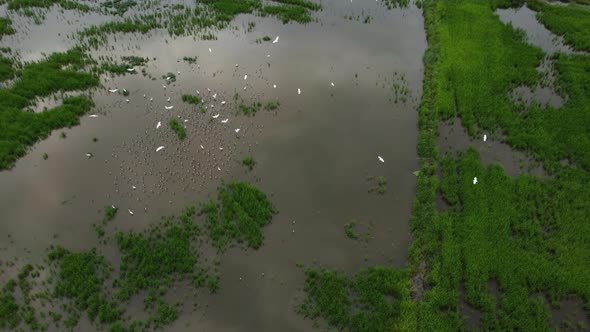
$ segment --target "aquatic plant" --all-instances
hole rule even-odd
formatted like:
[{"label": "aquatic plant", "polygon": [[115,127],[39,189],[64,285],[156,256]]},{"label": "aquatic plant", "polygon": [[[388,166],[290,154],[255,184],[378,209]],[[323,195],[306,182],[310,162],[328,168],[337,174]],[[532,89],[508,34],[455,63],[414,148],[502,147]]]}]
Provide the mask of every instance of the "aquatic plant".
[{"label": "aquatic plant", "polygon": [[5,80],[14,78],[15,74],[15,71],[13,67],[13,61],[10,59],[3,56],[0,56],[0,82],[5,81]]},{"label": "aquatic plant", "polygon": [[187,94],[183,94],[182,96],[182,100],[187,103],[190,104],[196,105],[200,103],[201,101],[201,100],[198,96],[194,95]]},{"label": "aquatic plant", "polygon": [[86,56],[77,48],[64,53],[55,53],[41,61],[24,65],[19,75],[10,87],[0,89],[0,169],[10,168],[16,159],[24,155],[27,147],[33,144],[39,139],[47,137],[52,130],[79,124],[79,117],[90,110],[94,105],[91,99],[84,95],[63,98],[62,105],[40,113],[24,112],[22,108],[29,106],[34,98],[46,96],[59,91],[83,90],[98,85],[98,78],[92,74],[81,71],[88,62]]},{"label": "aquatic plant", "polygon": [[280,102],[276,101],[269,101],[264,105],[264,109],[268,111],[271,110],[275,110],[280,106]]},{"label": "aquatic plant", "polygon": [[190,57],[184,56],[183,59],[183,61],[188,62],[186,63],[192,64],[196,63],[198,58],[197,56]]},{"label": "aquatic plant", "polygon": [[251,171],[256,163],[256,162],[252,156],[247,156],[242,160],[242,164],[247,167],[248,167]]},{"label": "aquatic plant", "polygon": [[305,270],[306,279],[304,288],[305,296],[303,302],[297,310],[306,317],[313,319],[321,317],[325,319],[329,326],[334,327],[339,330],[358,331],[411,331],[411,323],[405,319],[407,312],[413,309],[413,304],[410,298],[409,283],[406,273],[392,267],[371,267],[354,277],[348,277],[338,272],[322,269],[309,268]]},{"label": "aquatic plant", "polygon": [[0,17],[0,39],[5,35],[10,35],[15,33],[15,31],[12,27],[10,18],[6,17]]},{"label": "aquatic plant", "polygon": [[270,202],[264,193],[254,186],[245,182],[232,182],[218,188],[218,203],[211,201],[204,204],[201,208],[201,214],[205,215],[206,219],[206,225],[214,245],[221,251],[225,250],[232,240],[239,242],[244,242],[249,246],[253,248],[257,248],[261,246],[263,241],[263,236],[261,228],[270,222],[275,211]]},{"label": "aquatic plant", "polygon": [[115,15],[122,15],[137,4],[137,2],[133,0],[109,0],[111,1],[107,1],[100,4],[105,10],[108,14]]},{"label": "aquatic plant", "polygon": [[186,138],[186,132],[184,128],[180,122],[175,118],[171,118],[169,122],[169,127],[177,134],[178,138],[182,140]]},{"label": "aquatic plant", "polygon": [[344,231],[347,237],[351,239],[356,239],[358,238],[358,234],[355,231],[356,222],[354,221],[353,221],[346,223],[344,226]]},{"label": "aquatic plant", "polygon": [[533,9],[539,12],[537,16],[540,22],[553,32],[564,37],[565,42],[570,45],[575,49],[585,51],[590,51],[590,35],[586,32],[590,31],[590,9],[587,5],[578,5],[556,6],[539,1],[532,1],[529,5]]}]

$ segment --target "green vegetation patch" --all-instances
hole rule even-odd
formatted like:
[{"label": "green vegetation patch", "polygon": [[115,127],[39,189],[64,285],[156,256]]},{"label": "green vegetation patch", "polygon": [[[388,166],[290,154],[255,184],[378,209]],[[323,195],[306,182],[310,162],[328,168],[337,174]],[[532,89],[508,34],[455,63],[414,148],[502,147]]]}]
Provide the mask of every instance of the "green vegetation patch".
[{"label": "green vegetation patch", "polygon": [[218,189],[218,199],[217,203],[211,201],[203,205],[200,212],[206,216],[206,225],[213,243],[219,250],[223,250],[229,245],[232,240],[245,243],[252,248],[257,248],[261,246],[263,241],[262,227],[271,222],[274,212],[272,205],[265,194],[254,186],[245,182],[233,182],[223,186]]},{"label": "green vegetation patch", "polygon": [[249,168],[249,170],[252,170],[254,167],[256,163],[256,162],[252,156],[246,156],[242,161],[242,165],[243,165]]},{"label": "green vegetation patch", "polygon": [[15,31],[12,27],[10,18],[6,17],[0,17],[0,38],[5,35],[10,35],[15,33]]},{"label": "green vegetation patch", "polygon": [[196,105],[200,103],[201,101],[201,100],[198,96],[194,95],[187,94],[183,94],[182,96],[182,100],[187,103],[190,104]]},{"label": "green vegetation patch", "polygon": [[344,225],[344,231],[347,237],[351,239],[358,239],[359,236],[358,235],[355,230],[356,222],[352,221],[347,223]]},{"label": "green vegetation patch", "polygon": [[14,78],[15,74],[15,71],[13,67],[13,61],[10,59],[6,57],[2,56],[0,56],[0,82],[3,81]]},{"label": "green vegetation patch", "polygon": [[396,268],[378,267],[372,267],[354,277],[349,277],[337,272],[321,269],[309,269],[305,271],[306,278],[304,290],[306,294],[303,302],[299,308],[299,312],[309,319],[323,318],[331,326],[339,330],[354,331],[399,331],[408,330],[412,325],[404,319],[408,311],[412,310],[414,305],[410,298],[408,275]]},{"label": "green vegetation patch", "polygon": [[115,15],[122,15],[137,4],[137,2],[133,0],[110,0],[112,1],[108,1],[101,3],[101,7],[105,9],[108,14]]},{"label": "green vegetation patch", "polygon": [[63,0],[8,0],[7,5],[7,9],[12,10],[27,9],[32,7],[43,8],[47,8],[52,6],[56,4],[67,10],[80,10],[86,12],[90,10],[90,8],[88,5],[82,4],[77,1]]},{"label": "green vegetation patch", "polygon": [[169,121],[169,125],[172,130],[176,133],[179,139],[184,140],[186,137],[186,132],[184,128],[180,122],[175,118],[173,118]]}]

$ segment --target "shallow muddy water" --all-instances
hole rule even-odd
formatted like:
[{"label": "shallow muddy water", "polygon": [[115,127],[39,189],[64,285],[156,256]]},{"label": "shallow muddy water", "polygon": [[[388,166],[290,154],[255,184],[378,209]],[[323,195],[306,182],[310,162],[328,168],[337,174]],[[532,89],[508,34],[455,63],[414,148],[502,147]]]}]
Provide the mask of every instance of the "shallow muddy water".
[{"label": "shallow muddy water", "polygon": [[[19,256],[27,260],[38,261],[49,244],[58,243],[72,249],[84,249],[98,244],[92,224],[101,220],[103,207],[114,204],[121,208],[113,223],[117,229],[143,229],[148,223],[214,196],[217,186],[224,181],[247,179],[269,194],[279,213],[264,230],[265,244],[258,250],[231,249],[222,256],[220,291],[214,295],[201,295],[197,312],[187,309],[169,329],[192,331],[298,331],[311,329],[311,322],[301,318],[294,310],[305,275],[295,264],[319,264],[352,273],[365,266],[383,262],[403,266],[410,240],[409,222],[416,181],[417,104],[421,95],[422,55],[426,47],[421,11],[417,8],[387,10],[378,2],[325,1],[317,22],[306,25],[283,24],[275,19],[241,15],[231,24],[237,28],[218,31],[216,41],[201,41],[190,36],[173,38],[162,30],[143,35],[118,35],[110,38],[108,47],[93,52],[93,57],[135,55],[151,58],[144,68],[155,80],[141,74],[102,78],[103,87],[94,92],[96,119],[84,115],[79,126],[63,130],[67,137],[61,139],[59,130],[37,145],[10,170],[0,172],[1,246],[5,257]],[[44,53],[69,49],[70,41],[63,37],[71,27],[58,34],[54,28],[31,27],[28,32],[1,41],[19,51],[23,59],[34,60]],[[243,99],[245,103],[279,101],[281,106],[275,111],[260,110],[253,118],[237,113],[237,104]],[[342,226],[353,219],[371,235],[368,243],[347,239]],[[206,113],[180,100],[183,93],[198,93],[205,98]],[[166,123],[174,117],[186,126],[187,139],[180,141]],[[387,192],[383,195],[367,191],[376,184],[367,178],[380,175],[387,178]],[[393,84],[401,84],[412,91],[405,101],[394,93]],[[258,162],[251,173],[239,163],[249,154]],[[343,17],[349,14],[372,16],[370,25]],[[46,16],[46,22],[58,22],[66,13],[51,10]],[[281,36],[278,44],[254,42],[264,36]],[[188,292],[180,285],[169,296],[179,299]],[[177,81],[169,84],[161,77],[169,72],[177,73]],[[127,97],[106,90],[116,88],[130,91]],[[249,20],[257,24],[250,33],[243,30]],[[182,61],[183,57],[198,56],[195,65]],[[87,15],[100,22],[102,17]]]}]

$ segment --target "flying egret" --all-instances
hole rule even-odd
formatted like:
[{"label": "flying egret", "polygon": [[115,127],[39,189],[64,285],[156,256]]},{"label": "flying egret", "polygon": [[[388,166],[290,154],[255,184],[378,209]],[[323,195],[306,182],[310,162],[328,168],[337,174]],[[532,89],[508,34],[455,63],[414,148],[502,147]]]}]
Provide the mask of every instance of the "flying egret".
[{"label": "flying egret", "polygon": [[156,150],[156,152],[158,152],[165,148],[164,146],[159,146]]},{"label": "flying egret", "polygon": [[128,68],[127,71],[129,72],[133,72],[136,70],[133,68]]},{"label": "flying egret", "polygon": [[378,160],[383,163],[384,163],[384,159],[380,156],[378,156]]},{"label": "flying egret", "polygon": [[96,118],[99,116],[95,114],[92,115],[89,115],[90,118]]},{"label": "flying egret", "polygon": [[116,88],[114,89],[109,89],[109,92],[114,93],[115,93],[119,90]]},{"label": "flying egret", "polygon": [[221,115],[219,114],[215,114],[217,115],[213,115],[212,118],[215,119],[219,117]]},{"label": "flying egret", "polygon": [[226,103],[226,101],[222,101],[221,104],[221,105],[225,105]]},{"label": "flying egret", "polygon": [[215,99],[216,99],[217,95],[217,93],[215,93],[215,95],[214,93],[212,97]]},{"label": "flying egret", "polygon": [[227,118],[223,120],[222,119],[221,123],[225,123],[224,124],[228,122],[230,120]]},{"label": "flying egret", "polygon": [[239,133],[240,129],[241,128],[236,128],[235,131],[237,133]]},{"label": "flying egret", "polygon": [[273,44],[278,43],[279,40],[279,36],[278,36],[273,40]]},{"label": "flying egret", "polygon": [[157,126],[156,124],[156,129],[159,129],[161,126],[161,121],[158,121]]},{"label": "flying egret", "polygon": [[172,109],[175,107],[172,105],[168,106],[165,106],[165,109],[168,110]]}]

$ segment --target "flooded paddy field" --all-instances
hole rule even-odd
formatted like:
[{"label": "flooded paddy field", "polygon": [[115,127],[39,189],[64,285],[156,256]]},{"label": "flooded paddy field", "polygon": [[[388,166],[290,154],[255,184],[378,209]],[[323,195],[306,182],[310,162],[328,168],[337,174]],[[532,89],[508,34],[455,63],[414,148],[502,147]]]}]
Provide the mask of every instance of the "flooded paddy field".
[{"label": "flooded paddy field", "polygon": [[586,0],[559,5],[543,1],[335,1],[273,0],[123,1],[9,0],[0,4],[0,221],[0,329],[144,331],[306,331],[330,329],[347,331],[588,330],[590,297],[589,236],[590,159],[588,78],[590,37],[580,32],[590,25]]},{"label": "flooded paddy field", "polygon": [[[57,244],[72,250],[85,250],[98,245],[108,256],[115,255],[98,240],[93,224],[100,222],[105,206],[114,205],[120,210],[110,227],[123,231],[142,230],[162,216],[179,213],[185,206],[198,206],[216,195],[218,185],[235,180],[247,180],[268,194],[278,213],[264,230],[265,243],[257,250],[230,249],[221,257],[219,291],[211,295],[205,293],[192,300],[200,305],[197,313],[187,310],[168,328],[175,330],[238,331],[295,331],[312,329],[311,323],[295,313],[305,275],[296,263],[310,265],[316,263],[352,273],[373,264],[404,265],[410,240],[409,221],[416,182],[417,107],[421,95],[423,70],[422,57],[426,43],[421,11],[416,6],[388,11],[382,3],[325,1],[310,24],[283,23],[275,18],[240,15],[210,41],[190,36],[172,36],[166,31],[157,29],[145,34],[113,34],[104,45],[89,52],[93,59],[137,56],[149,59],[133,73],[121,76],[100,75],[101,87],[91,90],[95,107],[80,119],[80,125],[53,131],[50,136],[34,145],[13,167],[0,173],[2,255],[5,261],[40,263],[50,245]],[[41,24],[35,25],[33,19],[9,13],[17,34],[2,37],[2,46],[10,47],[23,61],[40,61],[45,54],[66,51],[77,44],[70,35],[87,26],[108,21],[111,17],[94,13],[83,14],[53,6],[45,12]],[[366,239],[352,240],[345,235],[344,225],[353,221]],[[187,134],[183,141],[168,126],[170,119],[177,119]],[[36,112],[61,104],[49,97],[38,100]],[[190,290],[179,284],[166,295],[176,301]],[[262,104],[254,116],[243,115],[240,105]],[[182,101],[182,94],[196,95],[203,101],[197,106]],[[256,161],[251,171],[241,163],[248,155]],[[387,179],[382,192],[373,191],[378,178]],[[264,35],[280,39],[275,43],[260,40]],[[92,327],[82,316],[79,326]],[[372,17],[368,25],[357,17]],[[131,301],[131,311],[142,302]]]}]

